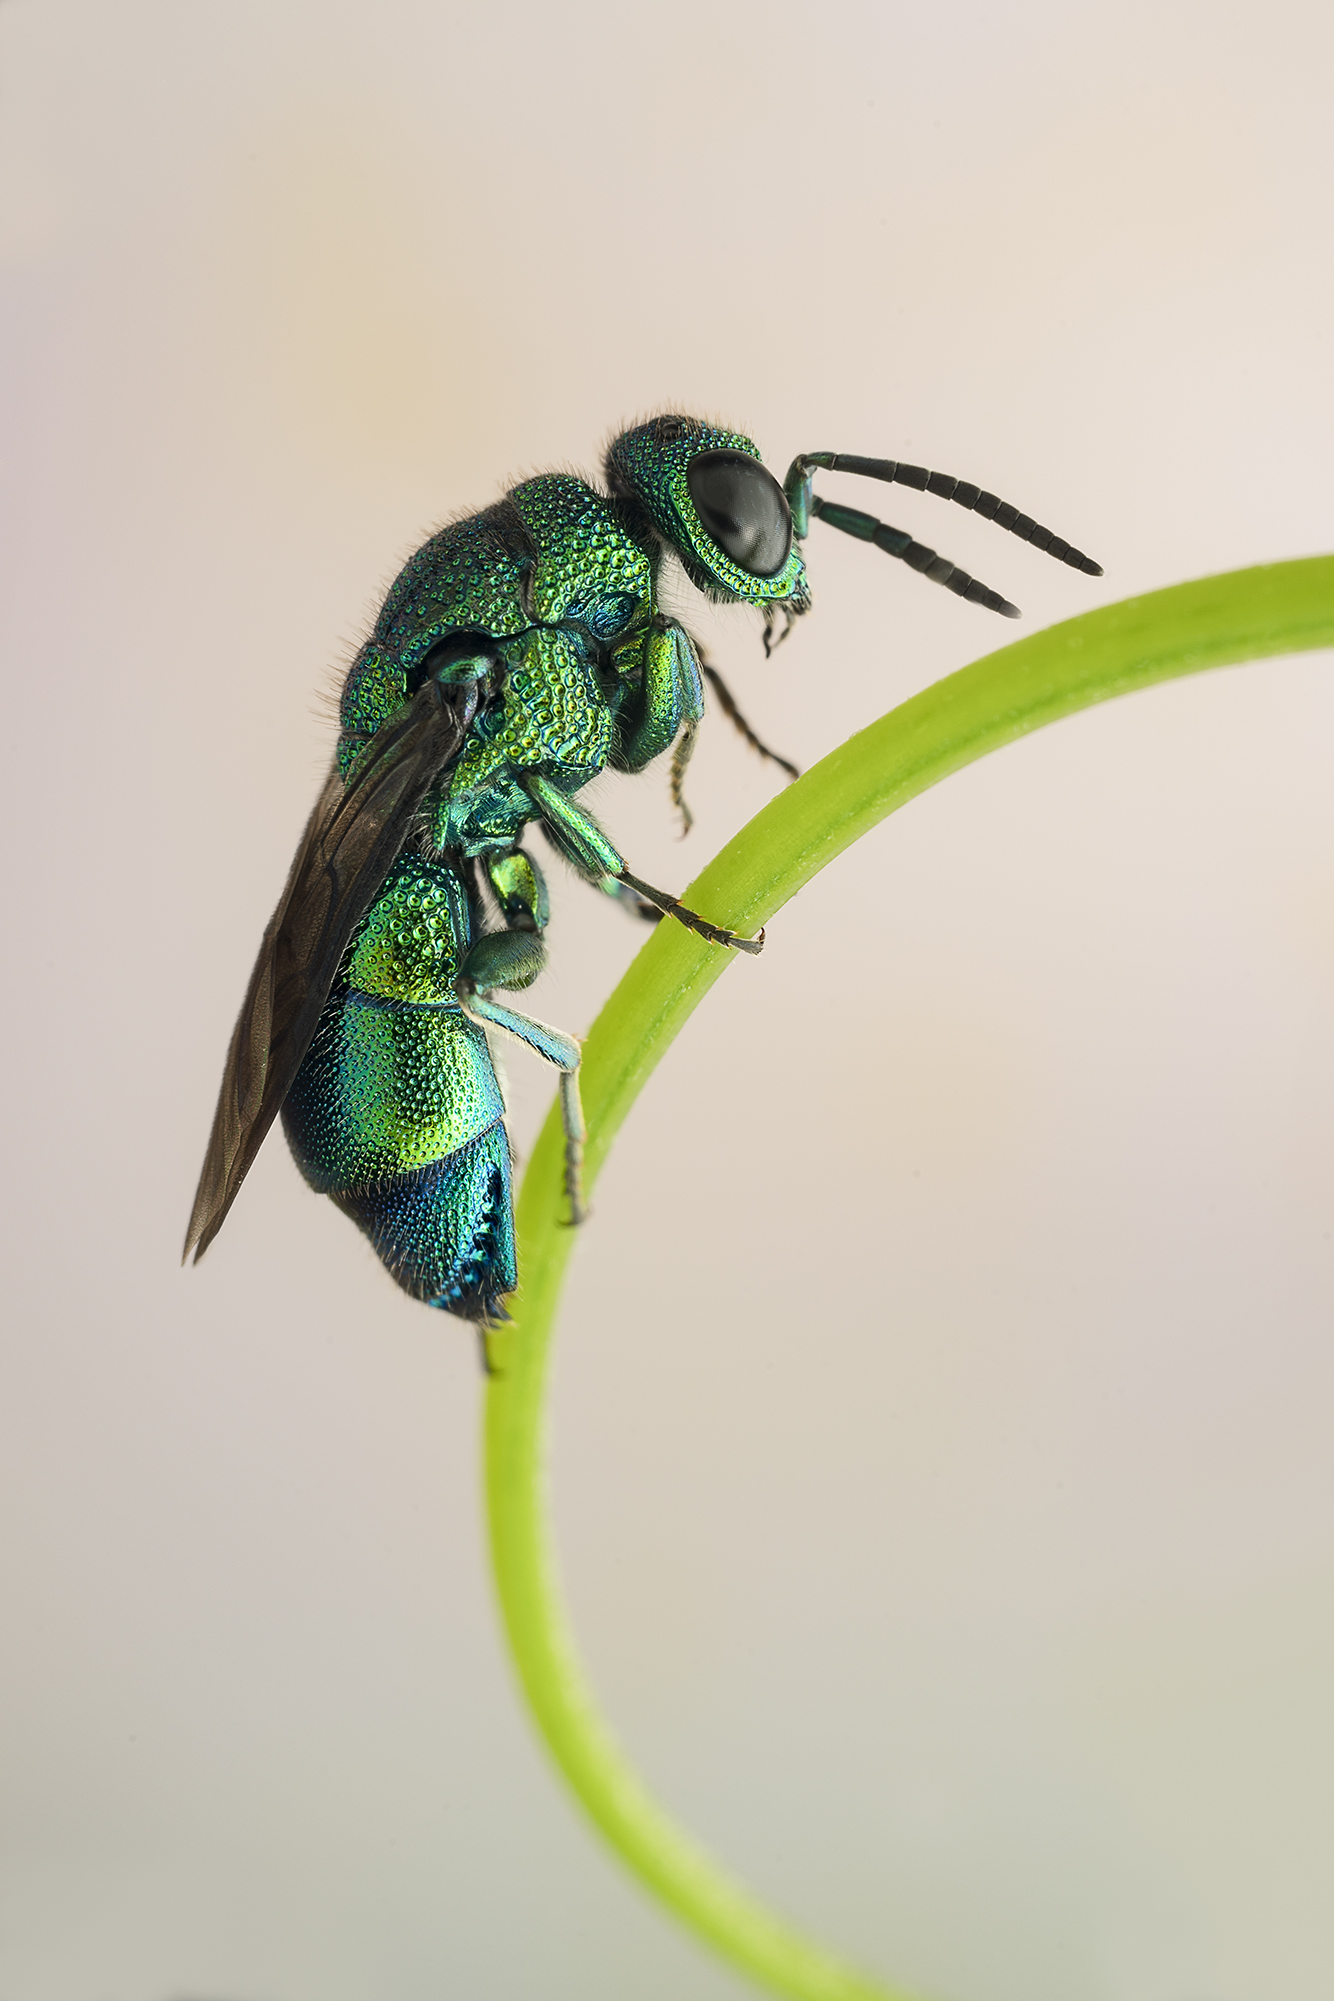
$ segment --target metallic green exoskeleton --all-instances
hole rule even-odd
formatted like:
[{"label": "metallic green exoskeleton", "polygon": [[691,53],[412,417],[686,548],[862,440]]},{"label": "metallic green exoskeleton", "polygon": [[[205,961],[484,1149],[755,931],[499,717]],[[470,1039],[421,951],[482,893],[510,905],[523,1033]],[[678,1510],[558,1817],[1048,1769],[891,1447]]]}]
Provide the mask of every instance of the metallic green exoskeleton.
[{"label": "metallic green exoskeleton", "polygon": [[578,1042],[493,998],[530,985],[546,961],[547,890],[522,838],[533,824],[579,874],[647,917],[669,914],[720,947],[758,953],[764,940],[735,937],[638,878],[576,797],[606,767],[635,773],[671,749],[672,795],[687,820],[681,785],[709,684],[751,745],[771,758],[684,627],[659,609],[658,578],[669,555],[708,597],[762,609],[767,653],[778,614],[783,638],[810,601],[801,546],[813,518],[873,544],[973,602],[1012,616],[1016,608],[901,531],[812,493],[820,468],[900,482],[956,501],[1092,575],[1099,567],[991,493],[915,466],[822,452],[796,458],[781,488],[748,438],[686,417],[662,416],[619,435],[606,454],[604,491],[570,475],[541,475],[429,539],[399,574],[344,683],[337,755],[266,933],[230,1049],[185,1249],[203,1255],[279,1111],[304,1177],[360,1224],[395,1280],[417,1299],[482,1324],[500,1318],[516,1280],[508,1139],[488,1035],[500,1032],[524,1042],[561,1072],[570,1218],[583,1218]]}]

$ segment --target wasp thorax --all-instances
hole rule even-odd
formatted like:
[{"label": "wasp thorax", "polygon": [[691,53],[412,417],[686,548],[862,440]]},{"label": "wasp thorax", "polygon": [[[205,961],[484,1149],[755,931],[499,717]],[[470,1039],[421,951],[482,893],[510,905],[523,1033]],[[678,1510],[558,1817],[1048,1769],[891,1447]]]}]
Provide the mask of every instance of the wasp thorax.
[{"label": "wasp thorax", "polygon": [[792,540],[791,517],[785,497],[775,478],[758,460],[736,449],[722,449],[699,454],[691,460],[687,472],[688,489],[702,524],[717,546],[738,566],[757,578],[776,575],[787,562]]}]

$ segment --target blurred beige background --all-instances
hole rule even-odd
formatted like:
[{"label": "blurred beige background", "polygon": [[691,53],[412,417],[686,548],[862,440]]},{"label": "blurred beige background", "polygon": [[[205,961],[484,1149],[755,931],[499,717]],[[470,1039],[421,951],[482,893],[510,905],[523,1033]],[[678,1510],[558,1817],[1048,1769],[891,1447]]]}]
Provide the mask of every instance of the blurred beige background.
[{"label": "blurred beige background", "polygon": [[[409,1304],[273,1141],[204,1266],[176,1266],[230,1022],[331,744],[326,702],[389,577],[430,528],[532,468],[594,465],[609,429],[667,403],[747,427],[776,468],[803,447],[903,455],[994,487],[1102,560],[1094,585],[956,510],[909,493],[869,500],[1021,603],[1030,628],[1186,576],[1332,546],[1331,12],[1310,4],[711,4],[466,8],[445,0],[235,0],[228,7],[9,0],[0,9],[0,215],[5,295],[6,1111],[0,2001],[719,2001],[746,1991],[652,1909],[587,1832],[536,1748],[500,1650],[481,1549],[476,1355],[468,1332]],[[553,1477],[562,1555],[589,1667],[630,1750],[685,1821],[784,1911],[885,1976],[953,2001],[1319,2001],[1334,1991],[1334,787],[1334,663],[1327,654],[1217,674],[1083,715],[958,776],[871,836],[774,922],[763,961],[735,965],[682,1037],[625,1131],[578,1255],[559,1351]],[[764,734],[801,762],[1014,631],[816,525],[809,548],[817,611],[768,666],[753,613],[706,613],[677,593]],[[594,803],[647,877],[681,887],[772,788],[720,718],[695,763],[696,833],[680,848],[661,776],[602,782]],[[539,1013],[582,1031],[642,939],[619,913],[562,879]],[[552,1083],[516,1056],[514,1134],[529,1143]]]}]

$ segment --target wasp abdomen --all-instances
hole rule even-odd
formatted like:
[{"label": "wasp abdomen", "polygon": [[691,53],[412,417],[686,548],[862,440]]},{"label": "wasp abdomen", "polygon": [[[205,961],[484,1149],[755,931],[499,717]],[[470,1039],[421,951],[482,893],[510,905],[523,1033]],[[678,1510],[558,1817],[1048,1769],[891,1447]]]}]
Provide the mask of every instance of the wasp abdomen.
[{"label": "wasp abdomen", "polygon": [[457,1152],[415,1172],[363,1188],[331,1192],[336,1205],[363,1229],[394,1279],[414,1298],[470,1320],[505,1319],[501,1298],[515,1288],[516,1276],[509,1147],[502,1121],[498,1121]]},{"label": "wasp abdomen", "polygon": [[357,1221],[398,1283],[414,1297],[473,1318],[494,1312],[494,1298],[515,1284],[509,1153],[503,1123],[504,1105],[484,1031],[463,1013],[454,982],[471,938],[472,920],[465,885],[453,868],[414,853],[400,856],[353,941],[282,1112],[287,1137],[305,1180]]}]

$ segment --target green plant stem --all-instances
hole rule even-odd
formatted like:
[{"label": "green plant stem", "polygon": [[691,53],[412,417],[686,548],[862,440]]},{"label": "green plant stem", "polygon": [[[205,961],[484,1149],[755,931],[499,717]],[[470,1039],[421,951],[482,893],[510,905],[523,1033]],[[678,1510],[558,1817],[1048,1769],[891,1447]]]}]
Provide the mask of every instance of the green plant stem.
[{"label": "green plant stem", "polygon": [[[1334,644],[1334,557],[1320,557],[1226,574],[1115,604],[1021,640],[930,687],[849,740],[766,806],[685,891],[683,900],[715,921],[751,936],[822,867],[887,815],[955,770],[1032,730],[1117,695],[1206,668]],[[512,1326],[494,1336],[486,1410],[486,1489],[494,1572],[508,1639],[527,1700],[558,1766],[623,1861],[688,1925],[757,1981],[800,2001],[887,2001],[891,1993],[805,1941],[736,1885],[651,1799],[602,1721],[580,1665],[561,1601],[546,1510],[543,1413],[551,1335],[575,1233],[563,1225],[561,1126],[554,1109],[534,1150],[518,1202],[521,1283]],[[588,1133],[585,1174],[590,1191],[629,1107],[681,1026],[734,957],[665,920],[645,945],[598,1018],[585,1043],[582,1079]]]}]

